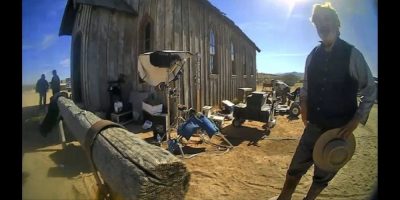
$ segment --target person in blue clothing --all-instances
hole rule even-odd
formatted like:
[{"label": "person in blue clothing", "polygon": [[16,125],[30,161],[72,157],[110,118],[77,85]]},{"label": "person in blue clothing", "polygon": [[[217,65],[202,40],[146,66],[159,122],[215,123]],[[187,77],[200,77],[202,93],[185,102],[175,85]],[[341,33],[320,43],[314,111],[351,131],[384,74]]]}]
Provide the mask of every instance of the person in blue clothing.
[{"label": "person in blue clothing", "polygon": [[[352,45],[341,39],[339,30],[340,26],[340,22],[336,10],[328,3],[323,4],[315,4],[313,8],[313,13],[311,19],[321,40],[320,44],[315,47],[308,56],[306,61],[303,86],[300,91],[301,118],[305,126],[304,131],[293,157],[286,174],[286,178],[280,195],[269,199],[290,200],[294,191],[301,178],[307,171],[314,163],[314,174],[312,183],[304,200],[313,200],[327,187],[329,182],[333,179],[337,172],[329,172],[322,169],[315,165],[313,158],[313,149],[318,138],[329,129],[340,128],[337,136],[343,139],[347,139],[357,127],[359,123],[365,125],[377,94],[377,88],[370,70],[361,52]],[[357,106],[357,95],[358,91],[361,95],[361,102]]]},{"label": "person in blue clothing", "polygon": [[49,87],[49,83],[48,82],[45,78],[45,76],[46,75],[42,74],[40,79],[37,81],[35,90],[38,94],[39,92],[39,106],[40,108],[44,108],[46,104],[47,92]]}]

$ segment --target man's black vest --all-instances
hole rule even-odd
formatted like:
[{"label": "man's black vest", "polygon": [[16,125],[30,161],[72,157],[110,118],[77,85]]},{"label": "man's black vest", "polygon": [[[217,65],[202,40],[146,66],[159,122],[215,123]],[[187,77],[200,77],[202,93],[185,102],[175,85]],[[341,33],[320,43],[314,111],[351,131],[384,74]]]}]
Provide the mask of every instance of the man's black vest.
[{"label": "man's black vest", "polygon": [[349,67],[351,51],[353,46],[338,38],[333,47],[331,52],[326,52],[322,44],[314,48],[311,61],[307,71],[308,87],[307,91],[308,119],[310,123],[318,125],[325,128],[336,128],[344,125],[351,120],[357,108],[357,94],[358,86],[356,81],[350,76]]}]

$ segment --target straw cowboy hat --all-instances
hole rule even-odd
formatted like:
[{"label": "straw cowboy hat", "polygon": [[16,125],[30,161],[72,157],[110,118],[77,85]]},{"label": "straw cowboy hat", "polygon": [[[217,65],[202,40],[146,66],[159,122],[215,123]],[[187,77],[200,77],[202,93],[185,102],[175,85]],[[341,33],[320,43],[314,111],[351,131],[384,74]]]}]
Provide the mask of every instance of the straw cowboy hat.
[{"label": "straw cowboy hat", "polygon": [[345,140],[340,138],[338,134],[341,128],[334,128],[336,129],[331,129],[323,133],[316,142],[314,148],[313,152],[313,156],[314,164],[320,168],[329,172],[336,172],[342,167],[350,160],[354,153],[356,144],[355,143],[355,138],[352,132],[349,137]]}]

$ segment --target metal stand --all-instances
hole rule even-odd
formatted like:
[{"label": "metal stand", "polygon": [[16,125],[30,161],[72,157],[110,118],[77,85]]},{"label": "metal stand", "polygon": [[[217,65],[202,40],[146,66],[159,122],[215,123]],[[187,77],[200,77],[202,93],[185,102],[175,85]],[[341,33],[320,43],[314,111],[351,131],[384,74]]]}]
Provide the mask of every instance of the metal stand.
[{"label": "metal stand", "polygon": [[169,77],[170,69],[166,70],[168,71],[165,84],[166,84],[165,92],[166,92],[167,109],[166,123],[165,129],[166,131],[166,135],[167,145],[170,138],[170,92],[169,81]]},{"label": "metal stand", "polygon": [[[169,67],[167,71],[168,77],[167,75],[166,80],[165,84],[166,84],[165,92],[167,104],[167,112],[166,121],[165,119],[166,124],[165,126],[167,146],[170,144],[171,137],[170,135],[171,131],[170,122],[170,117],[171,111],[170,106],[171,90],[169,80],[169,74],[176,68],[172,68],[172,71]],[[184,158],[184,154],[182,149],[182,145],[179,141],[180,139],[179,135],[176,139],[176,142],[180,150],[182,157],[183,158]],[[182,62],[181,62],[177,65],[182,65]],[[178,66],[180,67],[182,66]]]},{"label": "metal stand", "polygon": [[[167,103],[167,112],[166,121],[166,137],[168,148],[171,151],[175,150],[176,146],[169,147],[171,146],[168,145],[177,145],[183,158],[191,158],[197,155],[192,155],[187,157],[185,156],[182,148],[183,146],[181,142],[182,136],[178,135],[176,139],[171,139],[170,132],[171,134],[170,119],[171,110],[170,107],[170,99],[174,97],[170,96],[172,95],[172,90],[170,86],[169,80],[169,76],[167,77],[166,78],[166,82],[165,95]],[[228,145],[229,146],[215,144],[205,140],[203,139],[205,138],[201,137],[204,143],[211,144],[211,145],[216,146],[219,148],[225,148],[228,150],[234,147],[233,146],[220,132],[219,132],[214,135],[221,137]],[[182,66],[183,62],[181,62],[177,64],[177,66],[171,69],[167,69],[169,75],[171,71],[172,73],[176,67],[180,67]],[[199,56],[199,53],[195,55]],[[178,118],[175,119],[179,120]]]}]

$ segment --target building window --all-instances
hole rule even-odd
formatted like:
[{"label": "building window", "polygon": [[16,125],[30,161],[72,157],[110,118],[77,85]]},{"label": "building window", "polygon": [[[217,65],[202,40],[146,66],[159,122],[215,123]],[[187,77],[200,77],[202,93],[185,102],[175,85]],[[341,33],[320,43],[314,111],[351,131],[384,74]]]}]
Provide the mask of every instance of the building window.
[{"label": "building window", "polygon": [[235,54],[233,42],[231,42],[231,59],[232,75],[236,75],[235,59]]},{"label": "building window", "polygon": [[149,52],[151,48],[151,23],[147,23],[145,27],[145,31],[144,46],[144,50],[147,52]]},{"label": "building window", "polygon": [[[154,49],[154,23],[151,17],[146,13],[145,13],[140,23],[138,37],[138,43],[137,41],[138,46],[138,50],[139,54],[145,53],[148,52],[152,52]],[[138,83],[137,90],[142,91],[146,91],[146,92],[150,91],[152,87],[143,80],[138,75],[139,85]]]},{"label": "building window", "polygon": [[213,74],[217,74],[218,72],[217,67],[215,45],[215,36],[213,31],[211,29],[210,34],[210,46],[209,51],[210,56],[209,69],[212,75]]},{"label": "building window", "polygon": [[153,44],[153,22],[149,16],[145,15],[142,21],[140,31],[140,36],[139,40],[140,48],[140,53],[143,53],[152,51],[153,47],[152,42]]}]

